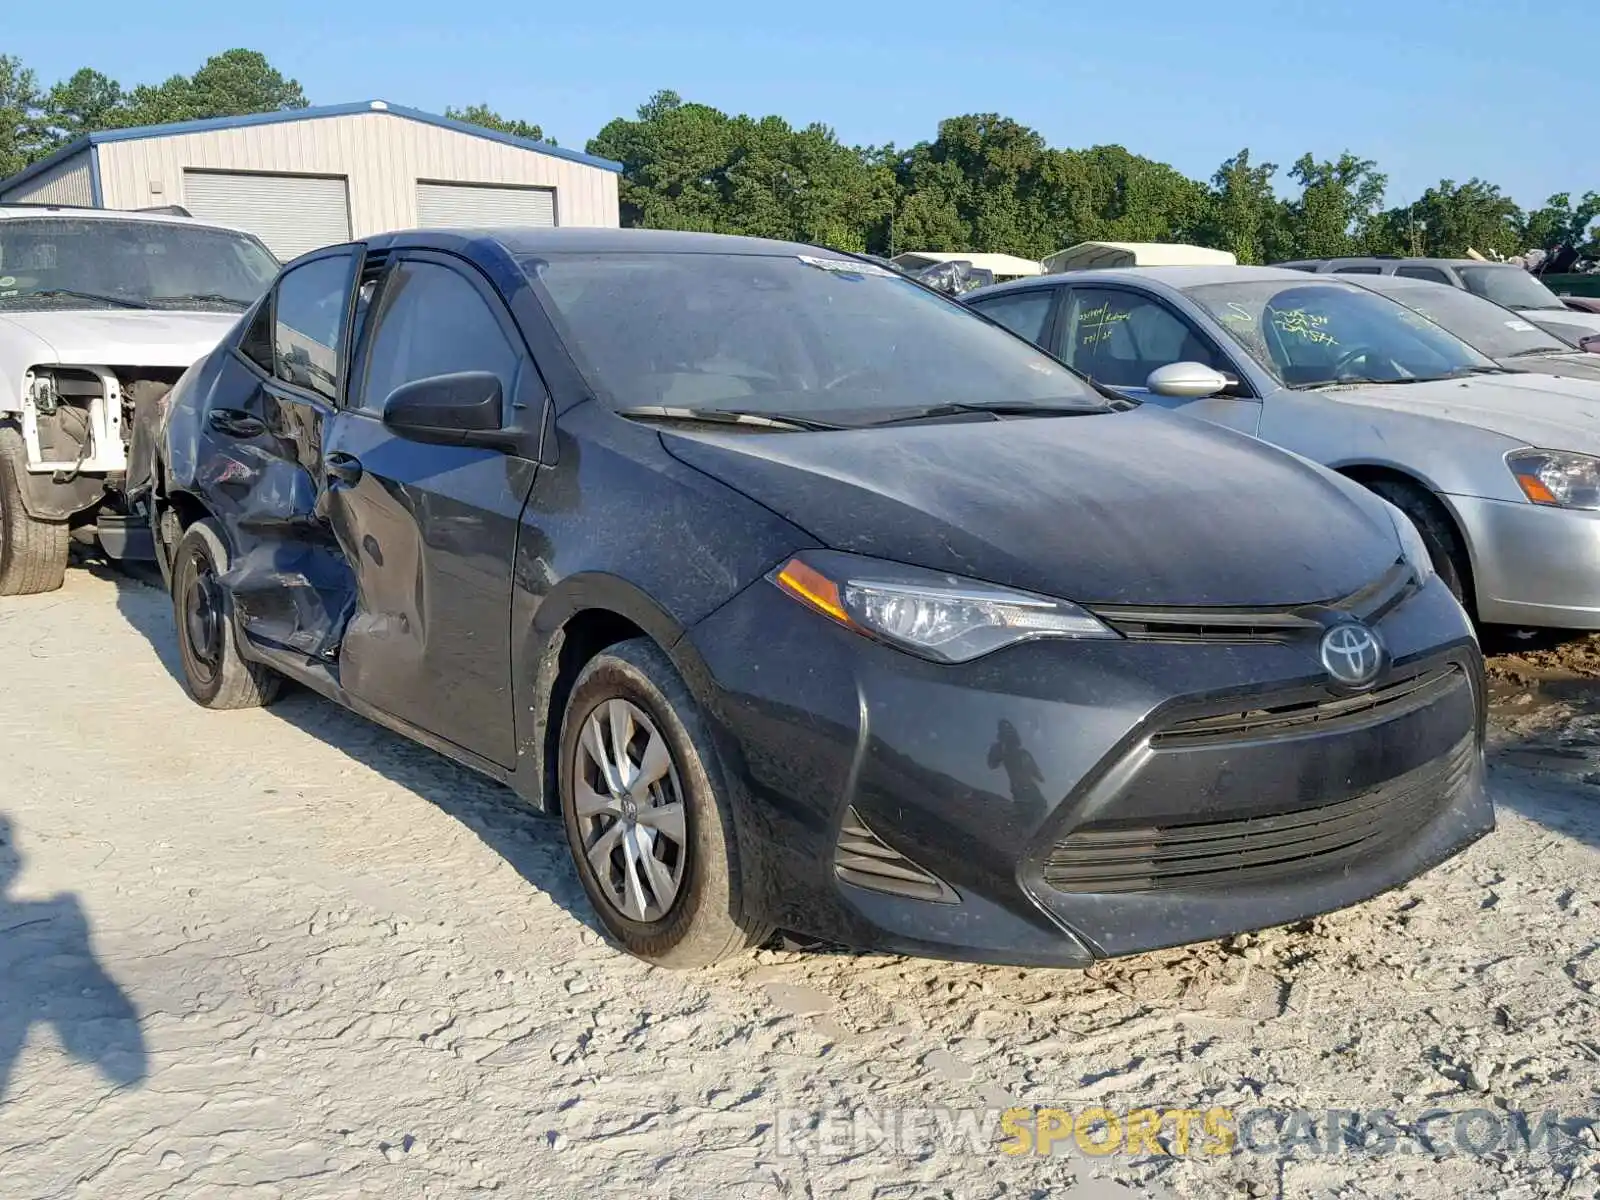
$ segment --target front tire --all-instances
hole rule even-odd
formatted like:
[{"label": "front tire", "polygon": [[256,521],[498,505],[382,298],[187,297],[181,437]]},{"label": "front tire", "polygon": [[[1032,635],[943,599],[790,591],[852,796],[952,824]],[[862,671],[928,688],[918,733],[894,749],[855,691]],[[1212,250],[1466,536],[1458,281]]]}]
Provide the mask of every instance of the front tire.
[{"label": "front tire", "polygon": [[1460,603],[1471,613],[1476,612],[1472,593],[1470,558],[1454,522],[1438,500],[1430,493],[1415,485],[1395,480],[1379,479],[1368,484],[1369,489],[1405,513],[1416,527],[1428,549],[1434,569]]},{"label": "front tire", "polygon": [[26,447],[19,431],[10,426],[0,426],[0,596],[28,595],[54,591],[62,586],[67,565],[70,530],[67,522],[38,520],[29,515],[23,504],[21,490],[26,471]]},{"label": "front tire", "polygon": [[228,568],[228,553],[217,528],[210,520],[199,520],[187,528],[178,544],[170,578],[180,655],[186,687],[193,699],[206,708],[226,710],[265,706],[276,698],[283,679],[269,668],[241,657],[239,639],[226,593],[217,580]]},{"label": "front tire", "polygon": [[634,956],[664,967],[691,968],[708,965],[757,946],[772,930],[748,911],[734,823],[714,753],[697,706],[667,656],[649,639],[636,639],[610,647],[584,666],[565,709],[560,740],[559,778],[562,815],[574,861],[591,904],[610,935]]}]

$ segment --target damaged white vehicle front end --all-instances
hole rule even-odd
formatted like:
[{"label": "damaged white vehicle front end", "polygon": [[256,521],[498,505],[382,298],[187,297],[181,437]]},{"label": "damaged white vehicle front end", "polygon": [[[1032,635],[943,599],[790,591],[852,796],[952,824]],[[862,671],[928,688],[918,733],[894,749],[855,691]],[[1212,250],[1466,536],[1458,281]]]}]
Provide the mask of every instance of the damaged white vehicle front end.
[{"label": "damaged white vehicle front end", "polygon": [[253,236],[177,218],[66,208],[0,210],[0,595],[49,591],[61,584],[71,539],[98,544],[110,557],[149,557],[148,517],[138,503],[142,437],[154,432],[168,393],[189,366],[212,349],[272,277],[278,264]]}]

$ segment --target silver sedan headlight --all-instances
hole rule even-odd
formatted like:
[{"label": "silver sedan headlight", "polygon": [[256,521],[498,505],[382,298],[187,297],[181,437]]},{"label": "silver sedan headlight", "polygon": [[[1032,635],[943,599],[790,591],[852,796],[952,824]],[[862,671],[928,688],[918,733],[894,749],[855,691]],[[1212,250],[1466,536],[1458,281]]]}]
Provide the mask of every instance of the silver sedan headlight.
[{"label": "silver sedan headlight", "polygon": [[1512,452],[1506,456],[1506,461],[1524,495],[1532,504],[1571,509],[1600,509],[1600,458],[1569,451],[1527,449]]}]

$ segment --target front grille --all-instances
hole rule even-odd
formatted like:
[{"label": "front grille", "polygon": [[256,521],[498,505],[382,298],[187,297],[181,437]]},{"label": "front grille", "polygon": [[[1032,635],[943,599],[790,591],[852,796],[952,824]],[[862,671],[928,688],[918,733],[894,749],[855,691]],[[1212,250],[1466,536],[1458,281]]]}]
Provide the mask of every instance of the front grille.
[{"label": "front grille", "polygon": [[1248,886],[1339,869],[1355,859],[1380,854],[1411,836],[1429,822],[1470,776],[1477,754],[1476,736],[1467,736],[1443,760],[1426,764],[1377,788],[1340,802],[1297,811],[1243,819],[1135,827],[1090,824],[1073,832],[1054,846],[1043,866],[1044,882],[1058,891],[1076,893],[1120,893]]},{"label": "front grille", "polygon": [[1417,590],[1414,572],[1402,559],[1371,583],[1346,596],[1326,603],[1256,609],[1204,607],[1156,607],[1113,605],[1093,606],[1092,612],[1124,637],[1136,641],[1221,643],[1281,643],[1318,636],[1326,628],[1329,615],[1351,617],[1371,624],[1379,620]]},{"label": "front grille", "polygon": [[1360,694],[1331,696],[1325,693],[1279,704],[1176,721],[1151,737],[1151,745],[1159,749],[1296,735],[1314,730],[1319,733],[1392,719],[1432,704],[1456,687],[1467,686],[1461,666],[1454,663],[1390,681]]},{"label": "front grille", "polygon": [[956,903],[960,899],[951,887],[889,846],[870,830],[852,805],[848,810],[836,845],[835,872],[841,880],[862,888],[920,900],[943,903]]}]

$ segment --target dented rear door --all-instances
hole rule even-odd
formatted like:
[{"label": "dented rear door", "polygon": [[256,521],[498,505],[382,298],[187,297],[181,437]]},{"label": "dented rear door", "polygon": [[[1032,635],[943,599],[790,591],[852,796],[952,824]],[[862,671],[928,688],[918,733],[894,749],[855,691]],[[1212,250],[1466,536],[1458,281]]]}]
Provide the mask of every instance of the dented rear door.
[{"label": "dented rear door", "polygon": [[354,577],[326,522],[322,441],[336,407],[347,356],[348,333],[361,247],[341,245],[307,258],[284,272],[250,323],[210,397],[200,435],[208,443],[200,482],[214,512],[226,527],[233,550],[229,572],[223,577],[246,635],[259,644],[323,661],[332,657],[354,594]]},{"label": "dented rear door", "polygon": [[355,575],[355,599],[339,650],[339,680],[349,694],[399,719],[509,768],[515,761],[510,661],[512,566],[521,512],[537,470],[533,461],[497,450],[415,443],[393,432],[382,420],[383,404],[396,387],[424,378],[463,371],[490,371],[501,379],[508,425],[519,419],[516,410],[543,404],[543,390],[514,323],[494,288],[468,263],[448,255],[414,251],[388,262],[379,275],[370,270],[361,287],[376,287],[344,401],[322,443],[330,526]]}]

